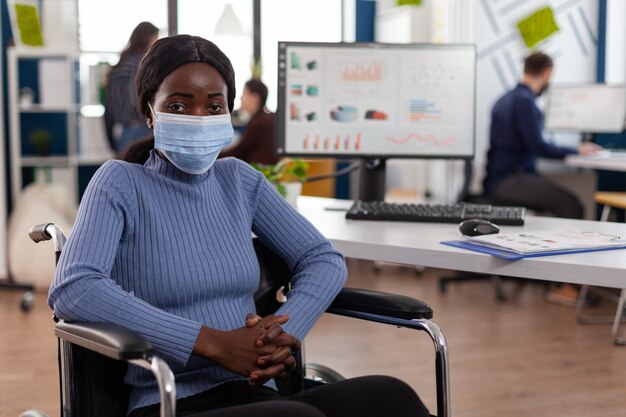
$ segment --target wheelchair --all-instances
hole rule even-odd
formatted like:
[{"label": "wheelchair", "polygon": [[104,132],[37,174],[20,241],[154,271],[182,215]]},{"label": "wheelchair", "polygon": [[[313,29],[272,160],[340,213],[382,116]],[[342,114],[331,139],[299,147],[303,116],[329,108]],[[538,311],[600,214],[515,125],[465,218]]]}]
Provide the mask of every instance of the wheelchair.
[{"label": "wheelchair", "polygon": [[[125,417],[131,388],[122,381],[129,363],[151,371],[157,382],[161,398],[160,417],[174,417],[176,413],[176,387],[173,373],[165,362],[156,355],[151,344],[140,335],[121,326],[105,323],[90,323],[66,322],[55,317],[55,332],[58,342],[61,417]],[[437,417],[451,417],[448,351],[445,336],[437,325],[432,321],[433,311],[426,303],[410,297],[362,289],[344,288],[326,311],[328,313],[401,327],[425,331],[433,341],[435,350],[437,401]],[[274,313],[288,295],[289,283],[293,274],[283,260],[254,237],[254,247],[259,261],[261,273],[259,286],[255,294],[255,302],[258,315],[263,316]],[[336,382],[344,377],[323,365],[305,364],[299,352],[296,357],[298,366],[284,378],[276,380],[279,394],[290,395],[315,384]],[[35,225],[28,233],[33,242],[53,240],[55,256],[57,263],[66,239],[60,227],[52,223]],[[20,417],[40,417],[43,413],[30,409]]]}]

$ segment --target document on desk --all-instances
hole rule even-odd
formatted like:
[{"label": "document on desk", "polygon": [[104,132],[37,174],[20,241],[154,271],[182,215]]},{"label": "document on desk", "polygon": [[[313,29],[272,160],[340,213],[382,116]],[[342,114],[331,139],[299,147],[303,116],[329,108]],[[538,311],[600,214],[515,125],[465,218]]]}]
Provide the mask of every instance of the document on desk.
[{"label": "document on desk", "polygon": [[507,233],[468,237],[461,241],[440,242],[447,245],[489,254],[505,259],[514,260],[533,257],[586,252],[626,248],[626,241],[617,236],[590,231],[582,231],[571,228],[561,230]]},{"label": "document on desk", "polygon": [[626,160],[626,150],[614,150],[604,149],[591,154],[584,157],[590,159],[609,159],[622,160]]}]

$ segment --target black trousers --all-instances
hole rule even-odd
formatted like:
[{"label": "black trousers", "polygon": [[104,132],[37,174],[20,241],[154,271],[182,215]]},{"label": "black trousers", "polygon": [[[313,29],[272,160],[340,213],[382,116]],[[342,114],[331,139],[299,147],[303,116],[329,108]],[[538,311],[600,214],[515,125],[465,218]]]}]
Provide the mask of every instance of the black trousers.
[{"label": "black trousers", "polygon": [[557,217],[564,218],[582,219],[584,214],[584,210],[578,199],[568,191],[553,183],[537,174],[520,173],[511,175],[502,180],[491,195],[499,205],[509,205],[524,206],[532,210],[547,212]]},{"label": "black trousers", "polygon": [[[365,376],[346,380],[309,389],[289,397],[280,397],[277,392],[268,388],[250,385],[245,381],[232,381],[202,393],[186,398],[180,399],[177,403],[177,417],[354,417],[428,417],[429,413],[415,392],[405,383],[395,378],[383,376]],[[159,417],[159,404],[134,410],[129,417]]]}]

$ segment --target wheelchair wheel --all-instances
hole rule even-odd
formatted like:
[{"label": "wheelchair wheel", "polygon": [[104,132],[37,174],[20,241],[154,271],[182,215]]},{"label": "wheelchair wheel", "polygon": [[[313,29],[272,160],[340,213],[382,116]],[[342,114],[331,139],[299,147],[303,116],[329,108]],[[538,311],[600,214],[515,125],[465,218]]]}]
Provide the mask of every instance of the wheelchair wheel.
[{"label": "wheelchair wheel", "polygon": [[24,293],[20,301],[20,309],[24,312],[28,312],[32,309],[33,305],[33,294],[31,291],[27,291],[29,292]]},{"label": "wheelchair wheel", "polygon": [[344,376],[328,367],[320,364],[310,363],[305,364],[305,377],[319,383],[325,384],[338,382],[346,379]]},{"label": "wheelchair wheel", "polygon": [[20,417],[49,417],[48,414],[36,409],[30,409],[20,414]]}]

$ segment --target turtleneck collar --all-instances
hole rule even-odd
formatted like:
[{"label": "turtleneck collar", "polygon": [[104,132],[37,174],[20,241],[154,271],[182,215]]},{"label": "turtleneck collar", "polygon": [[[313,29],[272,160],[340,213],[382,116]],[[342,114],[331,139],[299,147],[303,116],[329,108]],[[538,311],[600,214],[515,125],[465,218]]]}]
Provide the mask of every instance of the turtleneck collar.
[{"label": "turtleneck collar", "polygon": [[169,161],[160,157],[156,149],[152,149],[150,152],[150,158],[144,163],[144,167],[168,178],[178,181],[189,183],[197,183],[206,180],[210,175],[213,166],[205,173],[197,175],[187,173],[181,170]]}]

